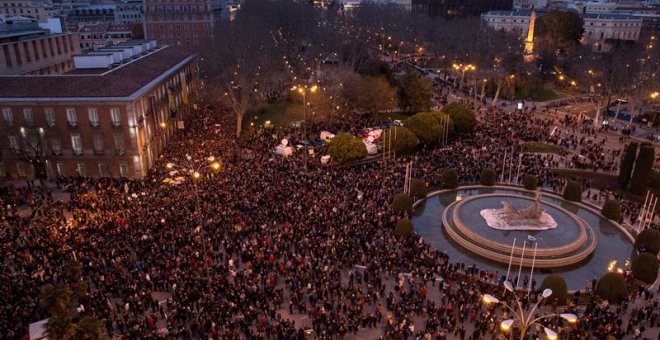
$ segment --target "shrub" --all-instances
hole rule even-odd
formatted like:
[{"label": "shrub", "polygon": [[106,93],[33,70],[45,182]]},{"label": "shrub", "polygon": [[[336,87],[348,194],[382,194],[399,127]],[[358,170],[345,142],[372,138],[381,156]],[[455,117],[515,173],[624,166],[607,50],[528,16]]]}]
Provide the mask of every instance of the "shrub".
[{"label": "shrub", "polygon": [[480,180],[479,180],[481,185],[489,186],[493,186],[496,182],[496,178],[497,176],[494,170],[490,168],[486,168],[484,169],[483,169],[480,175]]},{"label": "shrub", "polygon": [[606,218],[616,221],[620,221],[622,216],[621,211],[621,207],[619,202],[615,200],[610,200],[606,201],[601,210],[601,214]]},{"label": "shrub", "polygon": [[634,245],[636,249],[640,252],[647,252],[653,255],[657,255],[660,250],[660,231],[653,229],[649,228],[640,232],[637,236]]},{"label": "shrub", "polygon": [[443,171],[441,175],[443,187],[445,189],[456,189],[459,185],[459,179],[457,173],[452,169],[447,169]]},{"label": "shrub", "polygon": [[426,197],[428,193],[428,189],[427,184],[423,181],[419,179],[413,179],[411,182],[410,188],[410,192],[411,196],[415,199],[422,199]]},{"label": "shrub", "polygon": [[405,127],[395,127],[391,133],[388,130],[384,130],[384,145],[386,149],[390,147],[390,133],[392,140],[391,145],[391,149],[398,154],[406,154],[411,152],[415,150],[419,143],[419,140],[415,134],[409,129]]},{"label": "shrub", "polygon": [[398,237],[404,236],[405,237],[411,236],[413,232],[414,226],[413,228],[413,223],[407,218],[403,218],[397,222],[396,227],[395,225],[394,235]]},{"label": "shrub", "polygon": [[636,160],[633,173],[630,182],[630,192],[637,194],[642,194],[646,190],[651,179],[653,165],[655,157],[655,150],[653,146],[643,144],[640,150]]},{"label": "shrub", "polygon": [[636,153],[637,153],[638,145],[636,142],[631,142],[626,148],[625,153],[621,160],[620,167],[620,171],[618,177],[618,184],[620,189],[626,189],[631,177],[632,172],[634,165]]},{"label": "shrub", "polygon": [[582,196],[582,188],[581,184],[575,181],[568,181],[565,188],[564,187],[563,197],[564,199],[575,202],[581,202]]},{"label": "shrub", "polygon": [[400,213],[406,213],[411,214],[412,212],[412,203],[413,205],[412,199],[408,194],[402,193],[398,193],[394,198],[392,204],[392,209]]},{"label": "shrub", "polygon": [[332,159],[339,164],[343,164],[355,161],[366,157],[367,153],[366,147],[361,139],[354,137],[349,134],[343,133],[334,137],[330,142],[328,152]]},{"label": "shrub", "polygon": [[524,188],[528,190],[536,190],[538,186],[538,179],[536,176],[532,175],[526,175],[523,181]]},{"label": "shrub", "polygon": [[626,297],[627,293],[627,286],[625,280],[622,275],[614,272],[609,272],[602,276],[597,283],[596,288],[596,295],[605,300],[609,302],[618,304]]},{"label": "shrub", "polygon": [[430,82],[428,78],[419,75],[416,70],[411,70],[406,73],[402,79],[401,96],[402,107],[406,107],[414,112],[429,110],[433,103],[433,90]]},{"label": "shrub", "polygon": [[409,118],[404,121],[404,125],[418,137],[420,141],[426,144],[438,143],[443,134],[443,128],[431,112],[420,112]]},{"label": "shrub", "polygon": [[547,288],[551,289],[553,293],[549,298],[550,301],[553,301],[560,305],[564,305],[567,301],[568,295],[567,285],[565,280],[561,275],[553,274],[546,277],[541,284],[540,289],[542,291]]},{"label": "shrub", "polygon": [[447,114],[443,112],[439,111],[432,111],[431,113],[443,128],[448,124],[448,128],[449,132],[453,132],[454,128],[454,125],[452,120],[450,116]]},{"label": "shrub", "polygon": [[473,111],[462,105],[457,103],[450,103],[452,104],[445,105],[442,109],[442,111],[448,114],[452,120],[454,124],[454,128],[457,133],[462,134],[467,134],[472,133],[476,125],[476,117]]},{"label": "shrub", "polygon": [[658,261],[655,255],[645,252],[640,254],[632,261],[631,268],[632,273],[634,278],[644,282],[647,284],[651,284],[654,283],[658,275]]}]

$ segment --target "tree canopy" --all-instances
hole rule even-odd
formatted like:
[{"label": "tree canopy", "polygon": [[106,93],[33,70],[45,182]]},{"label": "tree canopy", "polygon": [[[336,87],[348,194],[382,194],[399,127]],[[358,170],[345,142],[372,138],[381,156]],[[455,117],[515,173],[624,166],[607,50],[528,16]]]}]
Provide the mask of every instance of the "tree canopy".
[{"label": "tree canopy", "polygon": [[542,16],[537,21],[537,26],[535,29],[538,39],[552,46],[564,50],[568,49],[578,44],[582,38],[584,31],[584,22],[578,13],[571,11],[564,11],[554,10]]}]

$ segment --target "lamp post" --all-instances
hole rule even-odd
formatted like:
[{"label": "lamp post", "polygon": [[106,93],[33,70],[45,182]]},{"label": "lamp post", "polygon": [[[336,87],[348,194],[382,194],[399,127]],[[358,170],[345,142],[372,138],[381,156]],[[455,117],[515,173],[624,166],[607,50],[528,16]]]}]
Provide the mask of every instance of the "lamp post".
[{"label": "lamp post", "polygon": [[220,171],[222,167],[221,163],[214,155],[208,156],[205,160],[207,161],[196,165],[191,155],[186,155],[186,159],[188,163],[187,167],[178,165],[169,161],[166,165],[166,169],[171,170],[180,169],[189,175],[192,179],[194,190],[195,202],[196,206],[195,208],[198,213],[198,225],[199,225],[202,238],[202,250],[204,258],[203,261],[206,274],[208,289],[211,289],[211,281],[210,272],[207,260],[206,238],[205,229],[203,225],[204,219],[201,208],[199,189],[197,182],[202,178],[202,172],[210,170],[211,173]]},{"label": "lamp post", "polygon": [[483,294],[482,301],[486,304],[500,304],[512,313],[513,318],[508,319],[501,322],[500,327],[504,332],[509,331],[513,325],[517,322],[521,332],[520,339],[524,340],[527,330],[533,325],[541,325],[544,329],[547,339],[553,340],[558,338],[556,333],[552,330],[542,325],[540,321],[556,317],[560,317],[570,323],[577,323],[577,316],[569,313],[549,314],[534,318],[534,314],[542,301],[552,295],[552,289],[545,289],[542,293],[541,298],[527,314],[525,312],[520,301],[515,293],[513,285],[510,281],[505,281],[504,284],[505,289],[513,294],[518,308],[512,307],[490,294]]},{"label": "lamp post", "polygon": [[[318,86],[315,85],[310,87],[300,85],[292,86],[292,91],[296,91],[302,95],[303,99],[303,119],[304,123],[303,130],[304,138],[306,139],[308,138],[307,134],[306,107],[307,106],[306,95],[308,93],[314,93],[318,90]],[[308,146],[304,144],[304,166],[305,174],[307,174],[308,165]]]},{"label": "lamp post", "polygon": [[463,84],[466,71],[472,71],[476,70],[476,66],[469,64],[465,65],[461,64],[452,64],[453,68],[458,71],[461,71],[461,76],[459,84],[459,91],[463,90],[462,89]]}]

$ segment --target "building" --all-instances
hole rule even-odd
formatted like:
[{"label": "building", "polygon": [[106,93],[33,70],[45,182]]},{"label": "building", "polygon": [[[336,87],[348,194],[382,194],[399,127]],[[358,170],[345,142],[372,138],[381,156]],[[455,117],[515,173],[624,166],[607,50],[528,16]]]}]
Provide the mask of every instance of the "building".
[{"label": "building", "polygon": [[117,4],[114,14],[115,15],[114,20],[114,24],[124,24],[143,23],[144,1],[142,0],[129,0]]},{"label": "building", "polygon": [[513,3],[513,8],[516,9],[521,9],[530,10],[533,8],[537,10],[541,10],[547,7],[549,1],[545,0],[514,0]]},{"label": "building", "polygon": [[[582,14],[584,25],[584,34],[583,42],[593,45],[593,48],[598,51],[608,51],[611,47],[610,41],[614,40],[620,40],[635,41],[639,39],[640,33],[643,23],[643,19],[638,16],[623,14]],[[517,10],[513,11],[491,11],[482,15],[482,19],[491,27],[497,30],[503,30],[509,32],[516,32],[521,35],[524,40],[528,33],[531,11],[523,10]],[[541,17],[544,12],[537,12],[537,16]]]},{"label": "building", "polygon": [[79,22],[88,23],[115,23],[115,18],[116,4],[95,4],[83,7],[74,7],[69,13],[67,17],[67,21],[81,23]]},{"label": "building", "polygon": [[8,17],[13,16],[17,16],[33,18],[41,22],[46,22],[48,18],[45,9],[43,1],[39,0],[4,0],[0,2],[0,14],[3,14]]},{"label": "building", "polygon": [[412,5],[413,11],[420,13],[424,13],[432,17],[476,16],[489,11],[502,10],[512,10],[513,0],[412,0]]},{"label": "building", "polygon": [[183,50],[164,46],[159,47],[153,42],[127,42],[108,49],[74,57],[75,70],[60,76],[0,76],[0,131],[2,135],[0,139],[0,175],[12,178],[54,178],[58,176],[117,177],[142,178],[168,141],[173,137],[179,121],[183,122],[188,104],[192,102],[197,92],[197,75],[196,56]]},{"label": "building", "polygon": [[39,75],[64,73],[72,69],[72,56],[79,53],[80,49],[77,34],[60,30],[55,33],[40,27],[35,19],[17,17],[5,18],[0,20],[0,75],[35,74]]},{"label": "building", "polygon": [[211,37],[217,22],[222,19],[222,13],[225,8],[223,0],[145,0],[144,31],[147,39],[155,39],[163,43],[192,50],[196,50],[204,45],[205,41]]},{"label": "building", "polygon": [[106,46],[108,44],[118,44],[130,40],[140,39],[144,37],[134,35],[134,32],[141,31],[141,25],[137,23],[129,24],[112,24],[102,23],[88,24],[82,23],[78,25],[79,39],[81,48],[85,50],[95,49]]}]

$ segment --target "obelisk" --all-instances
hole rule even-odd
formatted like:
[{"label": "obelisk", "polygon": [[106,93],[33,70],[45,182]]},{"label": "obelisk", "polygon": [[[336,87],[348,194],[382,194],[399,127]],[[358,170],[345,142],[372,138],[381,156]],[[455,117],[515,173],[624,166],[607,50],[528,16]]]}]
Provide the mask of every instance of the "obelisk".
[{"label": "obelisk", "polygon": [[529,62],[533,61],[535,57],[534,54],[534,29],[536,17],[536,12],[534,8],[532,8],[527,36],[525,41],[524,54],[524,58],[525,62]]}]

